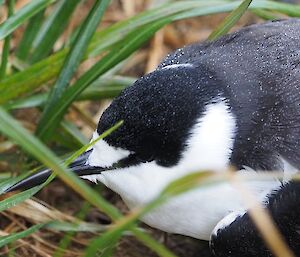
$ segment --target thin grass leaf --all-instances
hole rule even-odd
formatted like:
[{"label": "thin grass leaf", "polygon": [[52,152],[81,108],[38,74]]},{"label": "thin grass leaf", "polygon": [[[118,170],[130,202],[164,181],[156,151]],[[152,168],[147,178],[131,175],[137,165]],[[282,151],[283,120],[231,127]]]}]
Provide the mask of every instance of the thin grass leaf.
[{"label": "thin grass leaf", "polygon": [[[160,197],[163,198],[170,198],[196,188],[197,187],[202,186],[202,187],[211,185],[211,183],[215,183],[218,182],[217,177],[214,172],[210,171],[199,171],[201,172],[197,172],[189,174],[174,181],[167,185],[163,191],[161,193]],[[225,176],[220,176],[220,181],[224,180]]]},{"label": "thin grass leaf", "polygon": [[33,52],[29,62],[34,63],[42,59],[47,56],[52,50],[54,44],[57,40],[66,27],[72,14],[80,1],[81,0],[73,0],[71,5],[69,0],[64,0],[57,3],[55,11],[53,11],[45,21],[43,25],[39,31],[32,45]]},{"label": "thin grass leaf", "polygon": [[54,131],[57,126],[61,120],[65,112],[70,105],[88,85],[94,81],[100,76],[126,58],[130,55],[151,37],[158,30],[168,22],[168,20],[164,20],[156,23],[150,24],[152,25],[145,28],[141,28],[137,33],[130,33],[123,41],[118,48],[114,49],[108,54],[99,61],[75,82],[73,86],[67,89],[59,102],[49,110],[48,114],[45,119],[40,127],[40,135],[44,135],[48,138]]},{"label": "thin grass leaf", "polygon": [[[111,99],[119,95],[122,90],[126,88],[126,87],[132,84],[133,83],[131,83],[127,85],[127,86],[123,85],[104,88],[98,87],[100,88],[94,87],[90,87],[83,91],[76,99],[76,101],[94,100],[97,101],[104,99]],[[49,94],[47,93],[41,93],[29,97],[14,101],[10,101],[2,106],[7,110],[22,109],[28,108],[39,107],[43,106],[46,102]]]},{"label": "thin grass leaf", "polygon": [[[47,179],[47,181],[40,185],[25,191],[21,192],[3,200],[4,201],[0,201],[0,212],[4,210],[12,207],[24,201],[29,198],[35,194],[54,179],[54,174]],[[65,161],[65,165],[69,165],[71,163],[80,155],[86,151],[86,150],[104,137],[110,134],[112,130],[108,130],[95,140],[84,146],[73,154]],[[4,188],[0,188],[0,193],[3,193],[5,190],[7,188],[16,182],[15,178],[11,180],[10,179],[9,183],[4,184]],[[114,129],[117,128],[122,125],[122,122],[120,122],[116,124]]]},{"label": "thin grass leaf", "polygon": [[[36,132],[37,136],[44,140],[48,138],[54,130],[45,130],[45,124],[49,124],[47,120],[48,120],[51,115],[52,110],[58,103],[61,99],[62,95],[69,83],[69,82],[78,66],[81,60],[90,40],[96,29],[110,1],[111,0],[97,0],[88,16],[84,22],[78,35],[72,46],[70,51],[65,61],[61,72],[52,90],[39,123]],[[56,126],[58,123],[56,121]]]},{"label": "thin grass leaf", "polygon": [[1,201],[0,202],[0,212],[10,208],[28,199],[38,192],[38,191],[46,185],[43,184],[41,185],[24,191],[14,195]]},{"label": "thin grass leaf", "polygon": [[[116,208],[110,204],[99,195],[74,174],[64,167],[59,159],[44,145],[36,138],[28,132],[15,120],[0,107],[0,117],[1,121],[0,126],[0,131],[5,135],[11,138],[25,150],[34,156],[40,161],[47,167],[48,167],[57,175],[67,184],[86,199],[98,208],[105,212],[106,214],[114,219],[120,217],[120,214]],[[111,132],[118,128],[116,125],[106,132],[106,135]],[[104,137],[102,134],[99,138]]]},{"label": "thin grass leaf", "polygon": [[35,0],[33,1],[32,1],[17,12],[0,25],[0,40],[2,40],[3,39],[17,28],[22,25],[28,19],[49,5],[55,2],[57,0]]},{"label": "thin grass leaf", "polygon": [[78,150],[67,159],[66,162],[67,165],[72,163],[76,158],[85,152],[90,148],[96,143],[104,138],[110,134],[115,130],[121,126],[122,126],[123,122],[124,121],[120,121],[117,123],[110,129],[101,134],[99,137],[94,140],[93,140],[89,143],[85,145],[81,148]]},{"label": "thin grass leaf", "polygon": [[[213,14],[225,12],[229,12],[237,8],[241,1],[237,1],[229,2],[225,0],[215,4],[215,6],[208,6],[204,8],[195,8],[192,10],[174,15],[174,20],[178,20],[185,19],[193,17]],[[300,7],[292,4],[282,3],[274,1],[262,0],[253,0],[252,4],[249,7],[250,10],[263,9],[263,10],[276,11],[283,14],[287,15],[291,17],[300,17]]]},{"label": "thin grass leaf", "polygon": [[15,251],[17,247],[15,243],[16,242],[13,242],[9,244],[8,249],[9,247],[8,253],[8,257],[15,257],[16,255],[16,251]]},{"label": "thin grass leaf", "polygon": [[66,121],[62,121],[61,125],[64,130],[70,135],[71,135],[76,142],[77,144],[76,143],[77,147],[79,144],[81,148],[84,145],[88,144],[88,140],[74,124],[70,122]]},{"label": "thin grass leaf", "polygon": [[9,177],[3,181],[0,182],[0,195],[2,195],[5,191],[7,189],[22,179],[26,177],[31,174],[31,171],[28,172],[24,172],[20,175],[17,177],[12,177],[10,172],[10,174]]},{"label": "thin grass leaf", "polygon": [[209,35],[208,40],[211,41],[215,40],[228,32],[242,16],[247,10],[252,1],[253,0],[244,0],[238,7],[237,9],[236,9],[228,15],[220,25]]},{"label": "thin grass leaf", "polygon": [[[27,190],[23,191],[1,201],[0,202],[0,212],[4,210],[8,209],[28,199],[38,192],[40,190],[49,183],[55,178],[55,175],[53,173],[45,182],[40,185]],[[7,185],[11,184],[12,181],[15,181],[15,179],[12,179],[7,182],[9,183],[4,184],[5,188],[0,188],[0,192],[3,193],[7,187]],[[20,180],[20,178],[17,179]],[[23,175],[22,178],[24,177]]]},{"label": "thin grass leaf", "polygon": [[36,36],[39,32],[44,16],[45,9],[44,9],[38,13],[30,19],[23,34],[21,41],[18,45],[17,51],[16,52],[16,56],[21,60],[27,60],[28,57],[31,52],[32,46],[32,44]]},{"label": "thin grass leaf", "polygon": [[[194,189],[200,186],[205,186],[208,181],[208,185],[212,185],[216,181],[209,181],[213,178],[214,174],[213,172],[199,172],[197,173],[190,174],[176,180],[166,187],[159,196],[147,204],[143,207],[132,212],[128,215],[119,219],[114,226],[105,233],[99,237],[95,238],[90,244],[85,253],[85,256],[95,256],[99,250],[104,249],[109,246],[111,241],[117,240],[121,237],[123,232],[127,230],[132,230],[138,236],[134,228],[135,222],[144,215],[170,199],[170,198]],[[226,178],[224,176],[223,180]]]},{"label": "thin grass leaf", "polygon": [[[170,22],[175,20],[175,16],[182,13],[189,12],[196,8],[196,9],[201,8],[201,9],[212,6],[215,6],[219,4],[223,4],[224,0],[215,1],[215,0],[208,1],[180,1],[172,3],[164,4],[150,10],[145,11],[130,18],[119,22],[95,34],[88,49],[88,56],[92,57],[100,53],[105,50],[110,49],[111,46],[115,44],[123,38],[123,36],[133,31],[138,28],[151,23],[166,19],[170,19]],[[106,40],[100,41],[101,38]]]},{"label": "thin grass leaf", "polygon": [[[7,180],[7,179],[11,178],[11,172],[1,172],[0,175],[0,188],[1,186],[1,185],[3,181],[3,180]],[[10,142],[7,142],[7,144],[10,144]],[[1,191],[0,193],[1,195]]]},{"label": "thin grass leaf", "polygon": [[116,242],[111,242],[111,245],[103,250],[101,253],[101,257],[109,257],[113,256],[113,254],[117,245],[118,241],[114,241]]},{"label": "thin grass leaf", "polygon": [[281,18],[283,17],[279,15],[270,11],[264,10],[257,9],[250,11],[259,17],[265,20],[276,20]]},{"label": "thin grass leaf", "polygon": [[14,101],[11,101],[7,103],[2,106],[5,110],[10,110],[26,108],[38,107],[43,105],[46,102],[48,95],[47,93],[40,93],[42,94],[38,94]]},{"label": "thin grass leaf", "polygon": [[[83,91],[76,99],[76,101],[93,100],[98,100],[112,98],[116,97],[120,92],[128,86],[134,83],[134,82],[137,79],[132,77],[117,76],[112,77],[101,77],[93,82],[90,86]],[[27,108],[40,107],[44,105],[48,97],[48,93],[40,93],[26,98],[8,102],[9,103],[2,105],[6,110],[21,109]]]},{"label": "thin grass leaf", "polygon": [[81,139],[79,138],[78,140],[77,136],[77,133],[81,133],[79,131],[75,134],[73,133],[73,129],[75,130],[74,126],[75,125],[71,126],[69,121],[67,125],[66,124],[64,120],[57,129],[57,133],[55,133],[51,139],[52,142],[57,144],[66,149],[64,149],[64,153],[66,151],[73,151],[78,149],[82,147],[84,144],[81,143]]},{"label": "thin grass leaf", "polygon": [[122,235],[122,233],[125,229],[129,229],[129,226],[124,227],[118,226],[118,227],[105,233],[100,237],[98,237],[92,240],[89,245],[85,252],[85,257],[96,256],[101,256],[102,252],[109,247],[111,247],[111,243],[114,242],[118,242]]},{"label": "thin grass leaf", "polygon": [[134,230],[133,228],[134,234],[137,238],[140,241],[149,248],[153,250],[158,256],[163,257],[175,257],[177,256],[173,253],[162,244],[155,240],[146,233],[142,233],[139,229],[135,228]]},{"label": "thin grass leaf", "polygon": [[2,247],[10,243],[14,242],[19,239],[23,238],[37,231],[43,227],[45,225],[43,224],[38,224],[31,227],[30,228],[20,232],[11,234],[11,235],[0,237],[0,247]]},{"label": "thin grass leaf", "polygon": [[[0,80],[1,80],[5,77],[7,66],[9,54],[10,48],[10,43],[11,37],[9,34],[5,39],[3,46],[2,53],[1,63],[0,70]],[[12,16],[13,15],[14,11],[15,0],[8,0],[8,18]]]},{"label": "thin grass leaf", "polygon": [[73,223],[54,221],[50,221],[45,227],[49,229],[57,231],[74,232],[87,232],[96,233],[103,232],[106,230],[108,226],[104,225],[99,225],[99,224],[83,222],[77,223]]},{"label": "thin grass leaf", "polygon": [[[69,231],[69,233],[65,234],[65,236],[61,239],[57,248],[53,255],[53,257],[63,257],[64,253],[64,250],[67,249],[70,244],[71,244],[72,238],[76,233],[75,232],[77,231]],[[81,220],[85,218],[87,214],[91,207],[89,203],[85,202],[84,203],[84,204],[80,211],[76,214],[76,218],[80,219]],[[97,226],[90,226],[93,228],[98,227],[100,226],[96,224],[91,224]],[[77,230],[80,225],[80,222],[79,224],[75,224],[73,225],[77,225]],[[101,226],[103,230],[103,226]]]},{"label": "thin grass leaf", "polygon": [[276,1],[269,1],[265,0],[259,1],[261,0],[255,0],[251,5],[252,8],[255,9],[263,9],[271,11],[277,11],[280,13],[285,14],[291,17],[299,17],[300,15],[300,7],[299,5],[284,3]]}]

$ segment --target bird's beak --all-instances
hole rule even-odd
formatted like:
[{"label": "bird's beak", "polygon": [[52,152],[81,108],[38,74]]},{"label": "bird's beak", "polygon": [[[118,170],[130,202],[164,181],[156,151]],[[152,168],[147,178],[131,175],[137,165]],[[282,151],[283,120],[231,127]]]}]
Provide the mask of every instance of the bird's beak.
[{"label": "bird's beak", "polygon": [[[45,169],[29,176],[6,189],[4,193],[6,193],[18,190],[25,190],[41,184],[45,182],[50,176],[52,172],[50,169]],[[91,152],[91,150],[90,150],[79,156],[74,162],[69,165],[70,170],[79,176],[90,175],[95,174],[99,174],[103,171],[104,171],[108,170],[108,168],[104,168],[91,166],[87,164],[87,159]]]}]

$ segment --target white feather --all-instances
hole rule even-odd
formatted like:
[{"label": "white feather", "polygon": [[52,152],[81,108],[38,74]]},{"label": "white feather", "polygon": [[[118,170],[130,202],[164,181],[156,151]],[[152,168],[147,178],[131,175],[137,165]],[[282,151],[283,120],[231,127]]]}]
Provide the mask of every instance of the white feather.
[{"label": "white feather", "polygon": [[[130,151],[119,148],[114,147],[109,145],[108,143],[103,140],[100,140],[94,144],[92,148],[93,149],[87,161],[87,163],[91,166],[104,167],[102,168],[109,167],[121,159],[127,157],[130,153]],[[93,140],[97,139],[100,135],[95,131],[93,135]]]},{"label": "white feather", "polygon": [[220,102],[208,105],[206,111],[203,116],[199,118],[197,123],[191,131],[191,135],[188,141],[188,146],[186,150],[183,154],[183,157],[180,164],[186,170],[194,171],[197,169],[210,169],[221,170],[227,167],[232,149],[234,141],[236,126],[235,119],[228,109],[228,107],[225,102],[220,99]]},{"label": "white feather", "polygon": [[237,211],[234,211],[229,214],[223,218],[223,219],[219,221],[213,230],[211,235],[212,235],[216,236],[217,235],[219,231],[224,229],[230,225],[239,217],[243,216],[246,212],[245,210],[241,210]]},{"label": "white feather", "polygon": [[[230,112],[224,101],[219,101],[221,102],[208,105],[206,111],[202,117],[200,117],[196,125],[190,130],[190,137],[187,142],[187,146],[178,165],[171,167],[163,167],[158,165],[153,161],[126,168],[104,172],[99,175],[85,176],[84,178],[94,181],[100,181],[119,194],[131,209],[145,204],[153,199],[172,181],[180,177],[196,171],[210,169],[223,170],[227,168],[229,162],[229,158],[234,141],[235,129],[235,119]],[[224,183],[211,187],[200,188],[176,197],[144,216],[142,220],[149,225],[160,229],[169,232],[182,234],[202,239],[209,240],[212,231],[219,221],[231,212],[237,210],[245,209],[240,198],[238,191],[228,183]],[[89,160],[89,163],[102,165],[108,165],[124,156],[130,153],[123,149],[116,148],[102,143],[97,145],[97,149]],[[266,191],[265,184],[260,182],[256,184],[252,181],[251,188],[256,195],[259,196]],[[270,184],[270,190],[279,185],[275,184]]]},{"label": "white feather", "polygon": [[193,64],[188,63],[185,63],[181,64],[174,64],[168,65],[163,67],[162,69],[172,69],[180,67],[193,67]]}]

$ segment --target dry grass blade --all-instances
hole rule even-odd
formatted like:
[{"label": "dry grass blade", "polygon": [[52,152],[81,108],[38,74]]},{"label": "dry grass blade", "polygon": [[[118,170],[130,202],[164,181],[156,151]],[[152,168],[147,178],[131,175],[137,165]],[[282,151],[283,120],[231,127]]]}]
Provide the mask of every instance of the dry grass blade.
[{"label": "dry grass blade", "polygon": [[266,243],[275,256],[280,257],[296,257],[292,251],[290,250],[283,237],[279,231],[270,215],[267,211],[259,202],[247,188],[243,183],[242,179],[241,179],[236,176],[231,172],[228,172],[228,178],[231,183],[238,189],[246,205],[251,207],[249,209],[249,214],[253,221],[257,227]]},{"label": "dry grass blade", "polygon": [[75,218],[71,216],[61,212],[52,207],[48,206],[44,203],[43,204],[40,202],[34,199],[28,199],[23,202],[7,210],[10,212],[16,214],[29,220],[35,223],[45,223],[53,220],[62,221],[66,221],[75,222],[76,220]]}]

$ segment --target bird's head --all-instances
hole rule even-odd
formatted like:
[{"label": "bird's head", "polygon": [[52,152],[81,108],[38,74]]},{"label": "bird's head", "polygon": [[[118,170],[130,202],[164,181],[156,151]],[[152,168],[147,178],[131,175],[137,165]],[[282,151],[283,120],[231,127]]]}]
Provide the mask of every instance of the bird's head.
[{"label": "bird's head", "polygon": [[[219,79],[206,68],[195,64],[176,64],[161,68],[139,79],[120,94],[103,113],[93,137],[96,138],[119,121],[123,119],[123,125],[105,138],[99,141],[87,152],[76,160],[70,167],[77,174],[86,178],[95,175],[113,170],[126,170],[130,167],[150,164],[154,167],[169,169],[180,167],[188,171],[196,171],[200,169],[217,169],[224,168],[229,161],[235,130],[235,120],[231,112],[225,91],[221,91]],[[44,172],[42,176],[38,176],[38,173],[28,178],[9,189],[9,191],[22,188],[27,188],[42,183],[49,176],[50,172]]]}]

